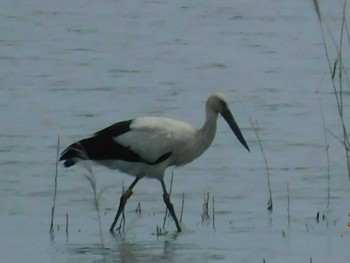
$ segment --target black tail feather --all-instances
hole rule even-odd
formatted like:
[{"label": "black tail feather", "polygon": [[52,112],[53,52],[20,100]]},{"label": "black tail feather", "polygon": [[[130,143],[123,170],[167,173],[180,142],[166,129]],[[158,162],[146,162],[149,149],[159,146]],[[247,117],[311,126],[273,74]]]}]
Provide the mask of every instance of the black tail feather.
[{"label": "black tail feather", "polygon": [[67,159],[64,163],[64,167],[65,167],[67,168],[72,166],[77,162],[73,159]]},{"label": "black tail feather", "polygon": [[166,153],[158,158],[155,162],[151,162],[144,159],[140,157],[137,153],[133,151],[127,146],[120,144],[113,139],[106,131],[103,131],[92,137],[84,139],[72,144],[68,147],[62,152],[59,160],[64,161],[64,166],[67,167],[73,166],[75,164],[80,160],[93,160],[97,161],[102,160],[121,160],[131,162],[141,162],[152,165],[163,161],[171,156],[171,152]]},{"label": "black tail feather", "polygon": [[77,161],[79,159],[88,159],[88,158],[83,146],[80,141],[71,145],[64,150],[61,154],[59,161],[63,161],[64,159],[64,166],[67,167],[73,166]]},{"label": "black tail feather", "polygon": [[122,160],[134,162],[144,162],[140,157],[140,156],[132,151],[127,147],[121,145],[114,141],[112,137],[106,136],[98,135],[85,139],[81,140],[71,145],[64,150],[61,154],[60,161],[65,161],[63,166],[68,167],[72,166],[80,160]]}]

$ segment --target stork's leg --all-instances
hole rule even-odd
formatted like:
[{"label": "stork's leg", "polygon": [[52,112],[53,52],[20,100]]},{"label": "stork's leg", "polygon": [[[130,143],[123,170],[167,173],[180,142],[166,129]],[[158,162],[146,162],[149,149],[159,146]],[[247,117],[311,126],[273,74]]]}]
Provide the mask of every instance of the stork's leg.
[{"label": "stork's leg", "polygon": [[114,229],[115,226],[122,212],[123,211],[127,201],[131,196],[133,194],[132,190],[133,188],[140,179],[141,178],[137,177],[136,178],[124,193],[121,197],[120,199],[120,203],[114,220],[110,228],[110,232],[113,233]]},{"label": "stork's leg", "polygon": [[163,199],[172,217],[175,222],[177,229],[178,232],[181,232],[182,230],[178,220],[175,213],[173,205],[170,200],[170,197],[168,193],[167,192],[165,184],[163,179],[160,180],[162,186],[163,192]]}]

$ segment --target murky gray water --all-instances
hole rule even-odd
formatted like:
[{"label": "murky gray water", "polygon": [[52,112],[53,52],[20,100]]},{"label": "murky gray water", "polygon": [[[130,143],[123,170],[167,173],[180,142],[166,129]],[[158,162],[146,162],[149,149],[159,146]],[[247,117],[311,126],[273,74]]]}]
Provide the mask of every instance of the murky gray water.
[{"label": "murky gray water", "polygon": [[[288,262],[326,262],[346,262],[349,257],[349,185],[342,146],[330,133],[340,136],[341,131],[324,52],[320,29],[311,1],[218,1],[207,3],[200,1],[44,1],[5,1],[0,4],[0,116],[1,123],[0,172],[0,253],[3,262],[102,262],[182,262]],[[89,183],[83,176],[87,171],[81,166],[66,170],[59,166],[58,188],[54,224],[54,236],[50,239],[49,230],[53,199],[57,135],[61,135],[61,148],[116,121],[145,115],[166,116],[182,119],[199,126],[204,121],[204,101],[213,91],[222,91],[231,98],[233,112],[251,149],[250,154],[240,145],[223,121],[219,121],[218,133],[211,148],[199,159],[183,168],[175,169],[172,200],[179,214],[184,192],[183,233],[176,235],[173,222],[168,218],[166,225],[169,234],[157,238],[156,227],[162,226],[165,207],[162,200],[160,184],[156,181],[144,179],[135,187],[134,196],[129,200],[126,211],[126,227],[123,238],[113,237],[108,232],[123,186],[130,184],[133,178],[99,167],[92,167],[98,190],[104,190],[99,201],[104,249],[99,233],[98,217],[92,201],[93,195]],[[324,1],[320,7],[332,32],[338,37],[343,1]],[[268,194],[265,164],[249,119],[259,123],[259,132],[270,169],[274,210],[270,215],[266,209]],[[327,165],[320,102],[325,118],[330,158],[330,206],[327,210]],[[203,195],[210,192],[209,221],[202,226]],[[213,228],[211,196],[215,197],[215,232]],[[289,187],[289,225],[287,209],[287,183]],[[133,212],[140,201],[142,210],[140,215]],[[169,168],[166,178],[169,185],[171,172]],[[320,211],[320,223],[314,220]],[[69,220],[66,234],[66,212]],[[347,92],[345,106],[349,107]],[[346,51],[343,60],[349,61]],[[336,54],[331,50],[332,59]]]}]

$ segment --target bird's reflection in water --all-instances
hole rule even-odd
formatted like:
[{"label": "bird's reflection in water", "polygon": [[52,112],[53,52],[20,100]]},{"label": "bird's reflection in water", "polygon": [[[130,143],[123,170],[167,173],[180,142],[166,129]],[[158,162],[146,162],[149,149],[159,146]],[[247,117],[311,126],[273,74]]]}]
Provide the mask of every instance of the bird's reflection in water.
[{"label": "bird's reflection in water", "polygon": [[[176,254],[177,245],[175,242],[177,235],[168,236],[163,240],[160,238],[154,241],[130,242],[124,241],[118,242],[116,254],[114,258],[118,255],[119,259],[113,262],[133,263],[140,262],[172,262]],[[107,261],[109,263],[109,257]]]}]

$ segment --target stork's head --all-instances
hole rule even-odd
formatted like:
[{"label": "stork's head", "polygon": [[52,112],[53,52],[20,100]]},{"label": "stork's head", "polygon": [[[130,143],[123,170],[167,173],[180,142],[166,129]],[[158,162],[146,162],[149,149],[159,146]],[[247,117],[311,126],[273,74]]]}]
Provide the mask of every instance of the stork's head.
[{"label": "stork's head", "polygon": [[223,93],[213,93],[208,99],[206,103],[207,108],[208,108],[219,114],[223,115],[222,116],[226,121],[238,139],[247,150],[250,151],[250,150],[232,114],[229,108],[227,95],[226,97]]}]

